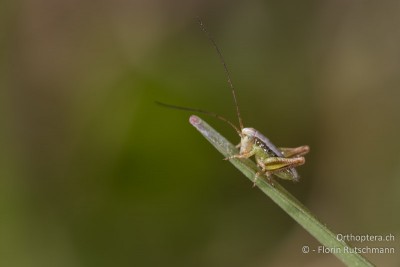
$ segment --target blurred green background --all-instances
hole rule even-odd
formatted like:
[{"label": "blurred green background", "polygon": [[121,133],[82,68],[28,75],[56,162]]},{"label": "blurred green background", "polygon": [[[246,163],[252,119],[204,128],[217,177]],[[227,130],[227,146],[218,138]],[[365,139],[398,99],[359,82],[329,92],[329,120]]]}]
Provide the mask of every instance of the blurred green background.
[{"label": "blurred green background", "polygon": [[[38,1],[4,1],[0,3],[0,123],[0,266],[343,266],[332,254],[301,253],[304,244],[316,248],[318,243],[230,164],[188,123],[189,113],[166,109],[153,104],[156,100],[168,103],[205,109],[224,115],[236,122],[234,106],[222,67],[214,50],[196,23],[196,16],[201,16],[219,45],[231,71],[245,125],[257,128],[279,146],[291,147],[308,144],[312,148],[305,165],[298,168],[302,181],[296,184],[285,181],[281,183],[337,233],[379,235],[394,234],[395,242],[352,243],[362,247],[395,247],[396,254],[369,254],[365,256],[380,266],[399,266],[400,211],[400,7],[397,1],[159,1]],[[212,118],[204,118],[235,144],[240,140],[229,126]]]}]

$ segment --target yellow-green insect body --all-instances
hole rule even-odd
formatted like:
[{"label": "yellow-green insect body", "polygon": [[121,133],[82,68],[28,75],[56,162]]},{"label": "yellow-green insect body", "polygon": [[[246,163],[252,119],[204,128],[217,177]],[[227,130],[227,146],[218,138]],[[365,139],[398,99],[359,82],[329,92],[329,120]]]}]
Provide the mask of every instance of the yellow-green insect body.
[{"label": "yellow-green insect body", "polygon": [[242,128],[241,135],[240,150],[239,154],[231,156],[227,159],[236,158],[248,158],[254,155],[257,163],[261,170],[258,174],[265,173],[270,180],[271,173],[282,179],[297,181],[299,180],[299,176],[295,168],[296,167],[305,163],[305,159],[301,156],[309,152],[309,146],[303,146],[296,148],[277,148],[269,139],[253,128]]}]

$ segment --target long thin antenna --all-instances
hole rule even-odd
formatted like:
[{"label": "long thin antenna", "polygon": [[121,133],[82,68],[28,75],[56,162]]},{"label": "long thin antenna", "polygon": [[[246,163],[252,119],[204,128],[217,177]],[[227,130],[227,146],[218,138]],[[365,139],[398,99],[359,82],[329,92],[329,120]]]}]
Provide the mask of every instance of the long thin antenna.
[{"label": "long thin antenna", "polygon": [[155,101],[156,104],[169,108],[170,108],[187,111],[191,111],[200,113],[215,117],[223,121],[224,121],[234,128],[239,135],[239,136],[243,136],[241,132],[232,122],[225,118],[215,113],[199,109],[184,107],[167,104],[161,102]]},{"label": "long thin antenna", "polygon": [[224,68],[228,83],[232,91],[232,93],[235,104],[240,127],[240,129],[244,129],[241,116],[234,87],[231,80],[229,71],[228,70],[227,66],[220,50],[216,43],[209,32],[208,32],[203,23],[201,19],[198,17],[197,19],[199,24],[201,28],[205,33],[212,44],[216,50],[220,60]]}]

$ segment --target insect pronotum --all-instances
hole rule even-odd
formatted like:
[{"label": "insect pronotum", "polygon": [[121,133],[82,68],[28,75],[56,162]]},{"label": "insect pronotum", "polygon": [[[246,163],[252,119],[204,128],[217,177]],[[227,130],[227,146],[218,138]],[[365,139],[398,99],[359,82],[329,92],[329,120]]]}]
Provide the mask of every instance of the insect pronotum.
[{"label": "insect pronotum", "polygon": [[303,156],[309,152],[309,148],[307,145],[294,148],[278,148],[266,137],[254,128],[244,127],[242,120],[234,86],[233,86],[227,66],[219,48],[214,40],[206,29],[202,21],[198,19],[199,24],[216,50],[227,77],[228,84],[231,90],[235,106],[240,129],[237,126],[227,119],[215,113],[193,108],[171,105],[158,102],[157,103],[163,106],[171,108],[201,113],[215,117],[229,124],[237,132],[241,139],[239,144],[240,152],[225,159],[232,159],[249,158],[254,156],[257,164],[260,169],[257,173],[254,183],[255,184],[259,175],[264,174],[272,185],[272,174],[282,179],[295,181],[299,181],[299,176],[295,168],[305,163],[305,160]]}]

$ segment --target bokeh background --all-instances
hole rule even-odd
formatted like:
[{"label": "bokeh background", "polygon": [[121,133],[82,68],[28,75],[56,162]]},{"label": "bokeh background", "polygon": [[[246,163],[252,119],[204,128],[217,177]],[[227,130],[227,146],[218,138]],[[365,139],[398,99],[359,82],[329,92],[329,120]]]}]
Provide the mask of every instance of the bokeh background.
[{"label": "bokeh background", "polygon": [[[214,49],[196,23],[196,16],[201,16],[222,50],[235,84],[245,124],[258,129],[279,146],[311,145],[306,165],[299,167],[301,183],[281,182],[335,232],[344,234],[395,235],[394,242],[352,243],[362,247],[395,247],[396,254],[364,255],[379,266],[399,266],[400,210],[400,7],[397,1],[160,1],[40,1],[1,1],[0,6],[0,149],[0,266],[343,266],[332,254],[301,253],[302,246],[318,247],[317,242],[231,165],[188,123],[189,113],[162,108],[154,104],[156,100],[173,104],[200,108],[216,112],[236,121],[232,99],[223,70]],[[217,120],[207,117],[208,122],[236,144],[239,140],[232,128]]]}]

